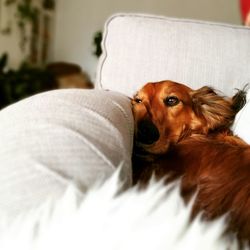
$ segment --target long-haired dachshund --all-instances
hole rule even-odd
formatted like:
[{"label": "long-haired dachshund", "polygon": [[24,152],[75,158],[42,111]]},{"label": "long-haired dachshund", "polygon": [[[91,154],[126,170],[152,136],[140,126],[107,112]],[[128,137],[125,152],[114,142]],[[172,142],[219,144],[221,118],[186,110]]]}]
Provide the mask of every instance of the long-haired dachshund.
[{"label": "long-haired dachshund", "polygon": [[226,214],[229,220],[229,230],[235,233],[240,241],[246,240],[250,243],[250,146],[238,137],[233,135],[230,129],[236,114],[245,104],[246,96],[244,91],[238,91],[234,97],[228,98],[219,95],[212,89],[208,87],[203,87],[197,90],[193,90],[185,85],[169,81],[164,81],[155,83],[148,83],[136,94],[132,101],[133,110],[136,127],[135,132],[135,144],[133,160],[134,183],[147,184],[153,174],[157,179],[165,177],[167,182],[181,177],[181,194],[186,202],[196,193],[193,209],[193,216],[202,211],[204,218],[210,220]]}]

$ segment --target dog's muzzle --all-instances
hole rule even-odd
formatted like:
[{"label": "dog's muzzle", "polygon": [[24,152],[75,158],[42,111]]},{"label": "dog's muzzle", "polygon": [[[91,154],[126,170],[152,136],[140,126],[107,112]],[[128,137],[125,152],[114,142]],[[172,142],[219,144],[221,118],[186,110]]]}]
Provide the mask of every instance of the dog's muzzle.
[{"label": "dog's muzzle", "polygon": [[159,139],[160,135],[160,134],[157,128],[152,122],[147,120],[142,120],[144,121],[139,122],[137,129],[137,133],[136,140],[141,143],[144,144],[151,144],[155,142]]}]

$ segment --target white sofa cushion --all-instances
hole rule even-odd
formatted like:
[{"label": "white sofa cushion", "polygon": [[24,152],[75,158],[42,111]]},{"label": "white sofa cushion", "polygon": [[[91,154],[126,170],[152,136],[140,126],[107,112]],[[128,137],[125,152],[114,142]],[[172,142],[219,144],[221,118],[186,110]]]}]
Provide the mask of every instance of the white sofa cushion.
[{"label": "white sofa cushion", "polygon": [[97,181],[106,178],[112,174],[119,165],[122,170],[122,177],[127,184],[131,184],[131,156],[133,137],[133,120],[129,99],[121,94],[99,90],[70,90],[58,90],[37,95],[10,106],[0,112],[0,214],[6,213],[13,217],[27,210],[40,205],[51,196],[58,198],[69,184],[73,185],[82,193]]},{"label": "white sofa cushion", "polygon": [[237,26],[190,20],[186,20],[147,15],[131,14],[118,14],[111,17],[107,22],[105,27],[103,43],[103,53],[98,65],[97,85],[101,88],[118,91],[130,96],[144,84],[150,81],[156,81],[168,79],[184,83],[193,88],[198,88],[205,85],[210,85],[221,91],[227,95],[232,95],[235,87],[242,88],[246,83],[250,82],[250,29],[242,26]]}]

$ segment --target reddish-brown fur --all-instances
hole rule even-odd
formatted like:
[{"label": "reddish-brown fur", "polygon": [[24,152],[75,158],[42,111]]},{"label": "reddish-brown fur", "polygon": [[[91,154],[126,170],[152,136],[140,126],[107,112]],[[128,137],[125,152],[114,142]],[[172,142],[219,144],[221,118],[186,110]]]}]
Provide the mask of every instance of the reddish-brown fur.
[{"label": "reddish-brown fur", "polygon": [[[209,87],[193,90],[184,85],[168,81],[156,83],[149,83],[140,90],[132,101],[136,126],[135,133],[135,145],[133,161],[134,183],[147,184],[153,173],[156,178],[165,177],[167,182],[181,177],[181,193],[186,202],[196,192],[193,210],[193,217],[202,210],[204,219],[212,219],[227,214],[229,222],[229,230],[236,233],[241,242],[245,240],[250,241],[250,146],[231,132],[230,127],[238,111],[244,102],[244,94],[239,92],[232,98],[226,98],[217,94]],[[138,133],[142,133],[140,123],[145,120],[153,123],[159,133],[159,138],[152,143],[145,144],[138,141]],[[165,101],[170,97],[178,98],[177,104],[170,106]]]}]

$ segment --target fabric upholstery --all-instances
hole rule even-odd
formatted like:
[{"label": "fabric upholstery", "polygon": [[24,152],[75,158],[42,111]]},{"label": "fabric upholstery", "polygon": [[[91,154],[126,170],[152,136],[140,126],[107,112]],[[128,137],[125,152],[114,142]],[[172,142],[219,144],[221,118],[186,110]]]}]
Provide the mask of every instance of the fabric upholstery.
[{"label": "fabric upholstery", "polygon": [[103,42],[103,53],[98,67],[97,84],[100,88],[115,90],[130,96],[136,92],[145,82],[165,80],[166,79],[184,83],[193,88],[198,88],[205,85],[213,86],[227,95],[232,95],[235,88],[242,88],[245,84],[250,82],[250,29],[242,26],[237,26],[191,20],[178,19],[155,16],[135,14],[118,14],[111,17],[106,23]]},{"label": "fabric upholstery", "polygon": [[50,197],[59,197],[70,183],[82,193],[96,182],[109,177],[120,166],[123,179],[127,184],[131,184],[131,157],[133,134],[133,121],[129,99],[121,94],[99,90],[71,90],[58,90],[37,95],[10,106],[0,112],[0,214],[6,213],[13,217],[24,211],[40,205]]}]

